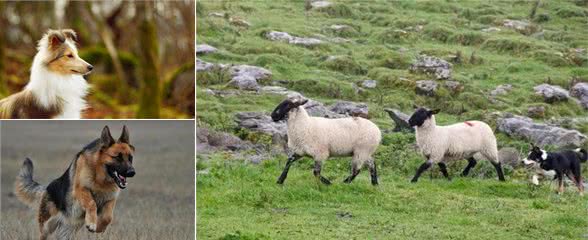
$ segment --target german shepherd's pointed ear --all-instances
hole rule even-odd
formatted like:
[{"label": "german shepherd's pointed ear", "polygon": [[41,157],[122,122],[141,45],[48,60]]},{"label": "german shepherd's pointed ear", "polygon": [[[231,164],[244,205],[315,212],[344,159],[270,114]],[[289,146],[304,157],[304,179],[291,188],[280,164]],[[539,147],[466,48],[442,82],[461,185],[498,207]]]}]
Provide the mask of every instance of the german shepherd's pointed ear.
[{"label": "german shepherd's pointed ear", "polygon": [[64,35],[59,31],[53,30],[49,30],[47,33],[47,37],[48,45],[50,49],[56,49],[64,43],[66,39]]},{"label": "german shepherd's pointed ear", "polygon": [[123,127],[123,129],[121,135],[118,140],[118,142],[130,144],[129,139],[129,135],[128,130],[125,124]]},{"label": "german shepherd's pointed ear", "polygon": [[103,144],[105,147],[109,147],[115,143],[115,142],[112,136],[111,135],[110,131],[108,127],[109,126],[105,126],[102,131],[100,140]]},{"label": "german shepherd's pointed ear", "polygon": [[76,42],[78,41],[77,36],[77,35],[74,30],[70,29],[64,29],[61,31],[65,36],[65,37],[75,42]]}]

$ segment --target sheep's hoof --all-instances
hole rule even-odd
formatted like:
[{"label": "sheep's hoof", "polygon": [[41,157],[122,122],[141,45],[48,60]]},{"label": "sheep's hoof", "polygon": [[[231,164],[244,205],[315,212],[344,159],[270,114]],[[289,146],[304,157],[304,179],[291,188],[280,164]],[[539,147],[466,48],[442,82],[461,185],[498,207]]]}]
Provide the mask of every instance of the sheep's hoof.
[{"label": "sheep's hoof", "polygon": [[331,185],[331,182],[327,179],[321,176],[320,175],[320,180],[323,184],[327,185]]},{"label": "sheep's hoof", "polygon": [[418,179],[414,179],[414,178],[409,182],[414,183],[415,183],[419,180]]}]

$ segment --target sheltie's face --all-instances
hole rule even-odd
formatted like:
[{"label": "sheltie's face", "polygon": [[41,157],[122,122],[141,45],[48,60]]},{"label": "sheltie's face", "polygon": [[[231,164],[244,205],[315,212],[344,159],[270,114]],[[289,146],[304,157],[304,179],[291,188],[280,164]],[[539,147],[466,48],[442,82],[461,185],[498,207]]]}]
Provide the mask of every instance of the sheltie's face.
[{"label": "sheltie's face", "polygon": [[75,32],[72,30],[67,29],[65,30],[49,30],[47,34],[42,38],[39,49],[41,51],[46,51],[46,55],[44,61],[48,70],[59,74],[68,75],[75,74],[84,75],[89,74],[94,67],[79,57],[77,49],[75,45],[77,38]]}]

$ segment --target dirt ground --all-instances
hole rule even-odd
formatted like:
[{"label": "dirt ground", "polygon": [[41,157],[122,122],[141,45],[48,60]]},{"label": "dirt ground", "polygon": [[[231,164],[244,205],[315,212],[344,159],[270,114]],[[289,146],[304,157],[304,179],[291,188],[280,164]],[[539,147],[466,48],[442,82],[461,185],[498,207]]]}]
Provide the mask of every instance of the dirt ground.
[{"label": "dirt ground", "polygon": [[1,145],[1,158],[0,239],[6,240],[15,239],[38,239],[38,232],[34,212],[18,201],[13,192],[14,179],[25,157],[30,157],[34,164],[34,179],[41,184],[47,184],[65,171],[77,152],[84,146],[99,136],[104,125],[108,125],[114,138],[117,139],[124,123],[129,128],[131,144],[135,145],[134,166],[138,175],[129,179],[127,188],[121,191],[114,213],[114,220],[105,233],[93,234],[81,229],[76,239],[194,239],[194,127],[193,120],[188,121],[4,121],[0,123]]}]

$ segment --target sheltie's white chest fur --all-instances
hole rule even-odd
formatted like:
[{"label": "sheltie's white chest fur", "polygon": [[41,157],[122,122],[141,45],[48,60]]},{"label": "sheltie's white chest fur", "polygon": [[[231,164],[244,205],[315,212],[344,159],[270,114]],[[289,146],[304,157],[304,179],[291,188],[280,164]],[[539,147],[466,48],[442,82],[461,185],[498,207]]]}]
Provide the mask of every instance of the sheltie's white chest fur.
[{"label": "sheltie's white chest fur", "polygon": [[87,93],[89,86],[85,79],[80,75],[65,75],[52,73],[41,67],[33,67],[31,70],[31,80],[25,89],[31,92],[41,106],[48,108],[57,104],[61,106],[61,112],[54,118],[67,119],[79,119],[81,116],[81,112],[87,107],[84,98]]}]

